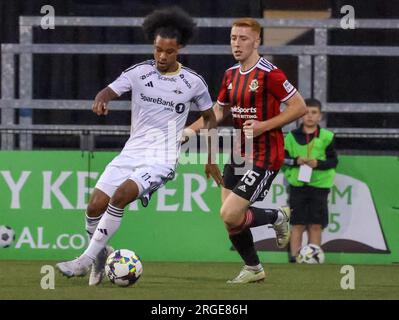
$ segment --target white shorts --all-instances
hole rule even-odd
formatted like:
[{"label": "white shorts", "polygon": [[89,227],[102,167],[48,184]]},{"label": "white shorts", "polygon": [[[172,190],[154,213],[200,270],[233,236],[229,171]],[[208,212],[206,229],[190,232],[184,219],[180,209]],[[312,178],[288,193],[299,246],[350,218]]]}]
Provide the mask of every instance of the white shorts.
[{"label": "white shorts", "polygon": [[162,186],[168,181],[173,179],[175,174],[174,167],[169,164],[149,163],[148,159],[132,158],[121,154],[117,156],[109,163],[100,177],[95,187],[106,193],[110,197],[112,197],[117,188],[124,182],[129,179],[135,182],[139,189],[139,193],[138,198],[141,199],[143,206],[147,206],[151,196],[158,188]]}]

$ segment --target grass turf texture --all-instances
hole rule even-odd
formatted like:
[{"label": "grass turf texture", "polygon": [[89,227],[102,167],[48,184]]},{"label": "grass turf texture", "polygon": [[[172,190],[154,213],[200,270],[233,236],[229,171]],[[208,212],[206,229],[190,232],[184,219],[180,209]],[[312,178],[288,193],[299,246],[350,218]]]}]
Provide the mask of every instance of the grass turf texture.
[{"label": "grass turf texture", "polygon": [[261,283],[238,285],[226,284],[226,280],[234,277],[240,271],[241,263],[166,263],[144,262],[144,274],[134,286],[126,288],[121,288],[111,284],[106,277],[101,285],[94,287],[88,287],[88,276],[84,277],[67,279],[55,271],[55,290],[43,290],[40,285],[41,280],[44,274],[39,273],[43,265],[55,265],[55,261],[0,261],[0,299],[97,299],[168,300],[191,299],[215,300],[222,299],[230,300],[234,299],[251,300],[279,299],[399,299],[399,267],[394,265],[354,265],[355,271],[355,290],[342,290],[340,286],[341,280],[344,275],[340,273],[341,265],[304,265],[272,264],[266,265],[267,279]]}]

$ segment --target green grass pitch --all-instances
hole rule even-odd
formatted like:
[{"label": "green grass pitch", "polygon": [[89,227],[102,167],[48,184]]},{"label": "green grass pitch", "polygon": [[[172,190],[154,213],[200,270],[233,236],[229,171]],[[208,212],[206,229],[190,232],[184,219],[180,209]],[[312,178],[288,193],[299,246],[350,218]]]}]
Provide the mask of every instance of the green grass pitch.
[{"label": "green grass pitch", "polygon": [[126,288],[120,288],[112,284],[106,278],[100,286],[88,287],[88,276],[84,277],[67,279],[55,271],[55,289],[43,290],[40,285],[41,280],[44,275],[40,273],[42,265],[54,265],[55,261],[0,261],[0,300],[9,299],[113,299],[152,300],[178,300],[182,299],[225,300],[248,299],[252,300],[281,299],[399,299],[399,267],[395,265],[353,265],[355,269],[355,290],[342,290],[340,284],[343,276],[340,272],[342,265],[317,265],[265,264],[268,279],[261,283],[238,285],[226,284],[226,280],[236,276],[242,265],[238,263],[198,263],[144,262],[144,271],[142,277],[134,286]]}]

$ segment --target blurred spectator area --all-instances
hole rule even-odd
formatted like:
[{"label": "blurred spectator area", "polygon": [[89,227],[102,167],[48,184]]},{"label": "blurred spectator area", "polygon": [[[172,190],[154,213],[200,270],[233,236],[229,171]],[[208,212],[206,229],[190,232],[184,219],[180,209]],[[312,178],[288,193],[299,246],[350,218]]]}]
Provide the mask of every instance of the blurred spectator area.
[{"label": "blurred spectator area", "polygon": [[[0,0],[0,43],[19,43],[18,16],[40,15],[40,7],[49,4],[55,7],[56,16],[86,16],[143,17],[154,9],[171,4],[179,5],[195,17],[235,17],[250,16],[260,18],[292,18],[321,19],[342,17],[340,10],[343,5],[354,5],[356,18],[369,18],[388,19],[399,18],[399,2],[384,0],[306,0],[302,1],[292,0],[229,0],[227,7],[225,0],[202,1],[109,0],[11,0]],[[93,99],[96,93],[119,75],[121,71],[133,64],[152,57],[148,55],[34,55],[34,78],[33,99]],[[328,87],[327,98],[329,102],[399,102],[399,95],[397,74],[399,73],[399,57],[356,57],[330,56],[328,60]],[[145,40],[140,28],[64,27],[58,27],[54,30],[34,29],[34,43],[103,43],[144,44]],[[90,112],[62,110],[58,111],[46,110],[33,110],[33,120],[34,124],[60,123],[91,124],[115,124],[128,125],[131,119],[122,111],[111,112],[108,117],[99,118]],[[398,30],[331,30],[328,34],[328,43],[332,45],[352,45],[397,46],[399,41]],[[212,98],[216,100],[220,83],[225,69],[234,63],[233,57],[225,55],[217,56],[182,55],[180,59],[182,63],[201,73],[208,83]],[[399,122],[399,113],[383,114],[355,114],[337,113],[328,115],[327,127],[379,127],[394,128]],[[313,31],[304,29],[270,29],[263,32],[263,43],[274,46],[289,44],[313,44]],[[338,143],[338,149],[368,148],[374,150],[398,150],[399,145],[397,141],[349,139],[341,139]],[[200,28],[193,44],[229,44],[229,28]],[[34,137],[34,148],[70,147],[74,148],[79,145],[79,139],[43,135]],[[266,57],[284,70],[293,84],[297,87],[297,57],[290,56]],[[120,148],[127,137],[100,137],[99,148]],[[199,115],[194,112],[189,115],[188,123],[194,121]],[[122,99],[129,100],[129,96],[125,95]]]}]

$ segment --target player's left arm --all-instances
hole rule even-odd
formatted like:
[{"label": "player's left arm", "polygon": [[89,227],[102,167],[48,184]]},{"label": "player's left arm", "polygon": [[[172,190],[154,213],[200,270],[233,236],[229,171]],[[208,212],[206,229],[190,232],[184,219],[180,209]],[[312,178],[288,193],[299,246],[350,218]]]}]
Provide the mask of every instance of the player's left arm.
[{"label": "player's left arm", "polygon": [[217,120],[213,109],[211,108],[201,112],[202,117],[204,122],[204,127],[207,131],[208,153],[208,160],[205,166],[205,173],[207,178],[212,177],[218,186],[223,185],[223,181],[221,173],[217,164],[216,163],[216,155],[218,151],[218,145],[217,124]]},{"label": "player's left arm", "polygon": [[303,116],[307,111],[306,105],[302,97],[298,91],[292,97],[285,101],[286,107],[283,112],[276,116],[270,119],[264,121],[250,120],[245,121],[243,128],[244,132],[247,137],[256,137],[267,131],[282,127],[287,124],[296,120]]}]

